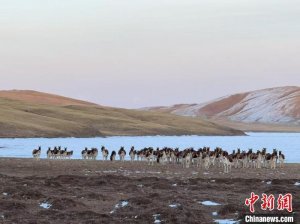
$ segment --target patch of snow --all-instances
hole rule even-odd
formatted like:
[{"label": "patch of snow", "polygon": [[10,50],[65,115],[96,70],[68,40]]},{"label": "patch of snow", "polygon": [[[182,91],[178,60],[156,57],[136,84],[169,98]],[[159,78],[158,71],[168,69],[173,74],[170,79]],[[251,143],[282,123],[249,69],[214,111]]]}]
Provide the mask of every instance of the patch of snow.
[{"label": "patch of snow", "polygon": [[48,209],[53,205],[47,202],[43,202],[39,204],[39,206],[45,209]]},{"label": "patch of snow", "polygon": [[218,116],[228,116],[232,120],[247,122],[253,122],[276,123],[283,123],[294,122],[295,118],[289,113],[294,110],[295,103],[294,100],[293,95],[298,94],[299,97],[299,92],[292,94],[287,94],[289,90],[285,88],[274,88],[272,89],[268,89],[257,91],[251,92],[240,102],[229,109],[218,114]]},{"label": "patch of snow", "polygon": [[[300,92],[298,87],[285,87],[283,88],[272,88],[255,91],[244,93],[245,97],[239,102],[235,102],[235,104],[226,110],[220,112],[215,116],[222,117],[227,117],[232,120],[238,121],[249,122],[281,123],[285,123],[289,122],[298,123],[297,118],[292,114],[297,108],[297,104],[295,100],[300,97]],[[234,95],[228,95],[205,103],[199,104],[188,104],[174,105],[170,107],[166,107],[164,108],[172,111],[170,112],[177,115],[194,117],[197,116],[206,116],[201,111],[204,107],[213,103],[217,103],[222,100]]]},{"label": "patch of snow", "polygon": [[218,219],[214,220],[215,223],[222,224],[235,224],[240,222],[238,221],[236,221],[232,219]]},{"label": "patch of snow", "polygon": [[114,170],[108,170],[104,171],[101,172],[105,173],[116,173],[118,171]]},{"label": "patch of snow", "polygon": [[214,216],[217,216],[219,214],[216,212],[212,212],[213,217]]},{"label": "patch of snow", "polygon": [[179,208],[177,207],[182,206],[178,203],[173,203],[175,204],[170,204],[169,207],[174,208]]},{"label": "patch of snow", "polygon": [[123,201],[117,205],[116,204],[116,208],[124,207],[128,206],[129,202],[128,204],[128,201]]},{"label": "patch of snow", "polygon": [[202,203],[200,204],[207,206],[218,206],[222,204],[220,204],[215,202],[209,201],[205,201],[201,202],[198,203]]},{"label": "patch of snow", "polygon": [[196,175],[200,172],[192,172],[192,175]]},{"label": "patch of snow", "polygon": [[142,188],[144,185],[143,184],[140,184],[136,186]]},{"label": "patch of snow", "polygon": [[[215,100],[208,101],[204,103],[191,105],[192,104],[180,105],[175,105],[173,106],[174,110],[170,113],[182,116],[190,116],[194,117],[198,115],[199,115],[199,110],[200,110],[207,105],[216,101],[219,101],[228,97],[229,97],[229,95],[227,96],[221,97]],[[170,107],[169,108],[170,110]]]},{"label": "patch of snow", "polygon": [[1,193],[5,196],[8,196],[8,193],[5,192]]},{"label": "patch of snow", "polygon": [[174,187],[178,186],[177,185],[176,183],[171,185]]},{"label": "patch of snow", "polygon": [[212,183],[213,181],[213,183],[217,181],[213,180],[211,180]]},{"label": "patch of snow", "polygon": [[152,174],[161,174],[161,172],[148,171],[147,173]]},{"label": "patch of snow", "polygon": [[3,219],[5,219],[5,215],[4,217],[3,213],[0,217]]},{"label": "patch of snow", "polygon": [[161,223],[160,216],[162,215],[158,214],[155,214],[153,215],[154,219],[154,223]]},{"label": "patch of snow", "polygon": [[113,209],[110,213],[112,214],[118,209],[128,206],[129,202],[124,200],[122,201],[121,201],[117,204],[115,205],[114,210]]},{"label": "patch of snow", "polygon": [[206,175],[210,174],[207,172],[202,173],[205,175]]},{"label": "patch of snow", "polygon": [[297,186],[300,186],[300,182],[297,182],[293,185]]},{"label": "patch of snow", "polygon": [[267,181],[269,182],[267,182],[265,183],[269,185],[273,183],[271,181]]}]

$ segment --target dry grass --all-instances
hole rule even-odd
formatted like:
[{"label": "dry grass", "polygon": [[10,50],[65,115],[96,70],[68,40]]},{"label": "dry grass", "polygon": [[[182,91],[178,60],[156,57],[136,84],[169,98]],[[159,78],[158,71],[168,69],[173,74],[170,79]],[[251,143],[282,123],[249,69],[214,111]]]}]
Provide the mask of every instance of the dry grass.
[{"label": "dry grass", "polygon": [[35,103],[49,105],[58,105],[62,106],[69,105],[96,105],[91,103],[80,100],[73,99],[65,97],[52,94],[39,92],[30,90],[13,90],[3,91],[4,90],[0,91],[0,98],[4,98],[9,99],[23,101],[21,102]]},{"label": "dry grass", "polygon": [[[245,199],[249,197],[252,191],[261,196],[263,193],[272,194],[278,199],[278,195],[287,192],[293,195],[293,208],[296,214],[300,209],[299,186],[294,186],[300,177],[300,164],[288,164],[283,168],[273,170],[267,169],[234,169],[228,174],[223,174],[223,168],[214,167],[207,170],[193,166],[188,169],[183,169],[181,165],[175,164],[148,166],[146,162],[123,162],[71,160],[66,161],[58,160],[45,160],[0,158],[0,184],[1,188],[0,207],[0,214],[1,222],[6,224],[15,223],[29,224],[36,223],[54,224],[75,223],[85,224],[98,223],[130,224],[143,223],[154,223],[154,214],[160,214],[160,220],[164,223],[215,223],[213,219],[230,219],[239,220],[250,210],[244,205]],[[257,203],[255,207],[257,214],[278,214],[278,210],[270,211],[263,211]],[[205,206],[199,203],[207,200],[220,203],[220,206]],[[124,200],[129,202],[127,206],[116,209],[115,206]],[[43,201],[52,205],[48,210],[39,206]],[[178,208],[171,208],[169,204],[179,204]],[[219,216],[213,216],[211,212],[217,212]],[[271,184],[266,183],[271,180]]]},{"label": "dry grass", "polygon": [[[4,98],[0,98],[0,137],[68,137],[72,136],[77,137],[81,137],[127,135],[137,136],[138,135],[240,135],[244,133],[226,127],[217,125],[211,122],[200,119],[189,118],[155,112],[148,112],[115,108],[104,107],[87,103],[80,105],[61,105],[58,100],[57,106],[52,100],[50,105],[45,100],[42,104],[40,96],[38,101],[34,103],[34,98],[29,100],[20,100]],[[71,101],[66,104],[73,104]],[[65,103],[66,98],[63,98]]]}]

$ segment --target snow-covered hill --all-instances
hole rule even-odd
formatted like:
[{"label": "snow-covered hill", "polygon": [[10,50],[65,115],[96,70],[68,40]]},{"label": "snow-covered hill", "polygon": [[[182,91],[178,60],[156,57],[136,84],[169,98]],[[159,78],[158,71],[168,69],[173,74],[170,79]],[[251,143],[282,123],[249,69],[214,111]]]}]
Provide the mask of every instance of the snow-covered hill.
[{"label": "snow-covered hill", "polygon": [[300,124],[300,87],[290,86],[286,87],[282,87],[272,88],[237,94],[224,97],[202,104],[182,104],[169,107],[162,107],[144,108],[148,110],[162,111],[184,116],[204,116],[210,118],[224,118],[235,121],[251,123],[255,122],[273,124]]}]

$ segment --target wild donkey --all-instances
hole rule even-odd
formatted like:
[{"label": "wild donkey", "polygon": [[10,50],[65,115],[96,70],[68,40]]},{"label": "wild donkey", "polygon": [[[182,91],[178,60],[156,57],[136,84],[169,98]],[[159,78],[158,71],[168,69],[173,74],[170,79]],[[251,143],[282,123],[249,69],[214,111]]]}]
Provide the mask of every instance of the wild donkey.
[{"label": "wild donkey", "polygon": [[134,150],[134,146],[132,146],[130,151],[129,153],[131,160],[132,163],[135,159],[135,156],[137,153],[135,149]]},{"label": "wild donkey", "polygon": [[39,146],[38,149],[34,149],[32,152],[33,157],[37,159],[39,159],[41,154],[41,146]]},{"label": "wild donkey", "polygon": [[120,161],[124,161],[123,162],[125,161],[126,152],[123,146],[122,146],[118,152],[119,158],[120,156]]},{"label": "wild donkey", "polygon": [[101,159],[107,161],[109,153],[109,151],[103,146],[102,145],[101,150],[103,159]]}]

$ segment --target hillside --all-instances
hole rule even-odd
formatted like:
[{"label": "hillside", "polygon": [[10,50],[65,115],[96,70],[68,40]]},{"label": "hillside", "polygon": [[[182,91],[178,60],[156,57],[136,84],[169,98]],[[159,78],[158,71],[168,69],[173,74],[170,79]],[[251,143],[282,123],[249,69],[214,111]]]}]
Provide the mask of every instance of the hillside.
[{"label": "hillside", "polygon": [[93,105],[97,105],[92,103],[84,101],[69,98],[52,94],[45,93],[29,90],[19,90],[3,91],[4,90],[0,91],[0,98],[2,98],[21,101],[23,102],[39,104],[58,106],[75,105],[80,105],[84,106]]},{"label": "hillside", "polygon": [[225,125],[242,130],[250,131],[300,131],[300,87],[289,86],[287,87],[282,87],[272,88],[248,92],[236,94],[220,98],[206,103],[198,104],[181,104],[168,107],[163,107],[143,108],[146,110],[156,111],[174,114],[183,116],[200,117],[204,117]]},{"label": "hillside", "polygon": [[87,102],[72,99],[55,95],[30,91],[0,91],[0,137],[71,137],[114,136],[133,135],[131,136],[144,135],[243,135],[243,132],[209,122],[203,119],[196,119],[156,112],[148,112],[107,107],[101,106]]}]

